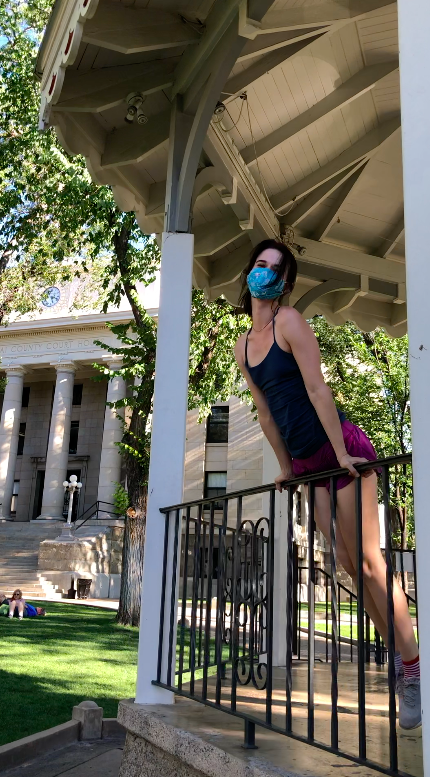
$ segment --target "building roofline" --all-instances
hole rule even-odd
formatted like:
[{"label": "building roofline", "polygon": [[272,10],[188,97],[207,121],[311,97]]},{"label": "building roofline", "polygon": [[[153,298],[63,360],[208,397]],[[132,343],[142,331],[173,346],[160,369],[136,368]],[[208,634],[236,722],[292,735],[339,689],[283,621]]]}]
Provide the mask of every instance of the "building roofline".
[{"label": "building roofline", "polygon": [[[63,328],[69,328],[74,326],[91,325],[98,324],[102,325],[109,322],[116,323],[125,323],[133,319],[132,311],[116,311],[104,314],[87,314],[80,316],[68,316],[59,318],[43,319],[35,319],[27,321],[18,321],[11,323],[7,326],[0,326],[0,338],[11,333],[19,333],[37,330],[45,330]],[[158,315],[158,308],[152,308],[147,310],[148,315],[154,318]]]}]

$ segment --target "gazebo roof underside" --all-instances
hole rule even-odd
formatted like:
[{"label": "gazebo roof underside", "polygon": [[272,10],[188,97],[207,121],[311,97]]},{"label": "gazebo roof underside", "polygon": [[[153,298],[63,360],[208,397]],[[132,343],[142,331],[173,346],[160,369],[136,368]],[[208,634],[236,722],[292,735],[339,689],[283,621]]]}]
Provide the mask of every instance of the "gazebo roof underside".
[{"label": "gazebo roof underside", "polygon": [[[66,151],[84,155],[93,180],[112,186],[117,203],[123,210],[134,210],[143,231],[161,233],[164,219],[171,100],[174,94],[183,94],[184,104],[193,99],[192,90],[214,46],[230,39],[222,18],[226,5],[244,45],[218,99],[225,105],[224,113],[214,114],[203,143],[193,196],[192,226],[195,236],[194,284],[212,299],[222,294],[236,305],[240,287],[240,275],[253,245],[264,238],[292,232],[299,263],[299,278],[290,302],[308,317],[320,312],[334,325],[351,319],[365,331],[382,325],[393,337],[406,332],[405,265],[397,16],[396,3],[379,0],[268,0],[260,22],[250,16],[260,0],[136,0],[57,0],[39,55],[38,68],[42,89],[41,125],[53,125]],[[134,91],[142,94],[147,124],[126,124],[127,96]]]}]

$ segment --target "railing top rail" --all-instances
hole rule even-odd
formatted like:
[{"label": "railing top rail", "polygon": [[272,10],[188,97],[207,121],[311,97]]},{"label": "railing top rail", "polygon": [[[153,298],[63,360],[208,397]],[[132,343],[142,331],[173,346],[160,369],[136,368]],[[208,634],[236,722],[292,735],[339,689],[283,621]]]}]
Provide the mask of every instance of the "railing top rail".
[{"label": "railing top rail", "polygon": [[[268,492],[275,488],[274,483],[264,485],[251,488],[245,490],[237,491],[209,498],[203,498],[199,500],[190,501],[166,507],[160,508],[160,513],[165,514],[173,511],[201,505],[205,505],[217,502],[235,499],[239,497],[245,497]],[[377,467],[391,466],[404,463],[408,464],[412,463],[412,454],[400,454],[382,459],[378,459],[374,461],[355,465],[358,472],[364,472],[370,469]],[[348,474],[348,470],[341,468],[336,469],[292,479],[285,482],[290,486],[295,486],[302,485],[328,478]]]}]

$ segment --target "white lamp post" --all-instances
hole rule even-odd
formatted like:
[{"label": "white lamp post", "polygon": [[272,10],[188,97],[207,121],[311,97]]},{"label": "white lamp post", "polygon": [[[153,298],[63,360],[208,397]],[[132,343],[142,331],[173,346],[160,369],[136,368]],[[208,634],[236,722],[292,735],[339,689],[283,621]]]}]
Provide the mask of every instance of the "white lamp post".
[{"label": "white lamp post", "polygon": [[69,541],[75,542],[77,541],[72,532],[72,516],[73,502],[75,491],[79,491],[82,487],[82,483],[77,482],[77,475],[70,475],[70,481],[65,480],[63,483],[64,490],[69,492],[69,500],[67,520],[63,528],[60,536],[55,541]]}]

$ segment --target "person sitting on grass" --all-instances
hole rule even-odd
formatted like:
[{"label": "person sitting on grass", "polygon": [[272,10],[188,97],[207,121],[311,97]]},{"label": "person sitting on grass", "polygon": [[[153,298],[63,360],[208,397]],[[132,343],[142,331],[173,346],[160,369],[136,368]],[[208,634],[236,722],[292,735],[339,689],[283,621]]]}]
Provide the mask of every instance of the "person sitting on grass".
[{"label": "person sitting on grass", "polygon": [[23,598],[22,592],[20,589],[16,589],[13,593],[9,605],[9,618],[13,618],[16,611],[17,612],[19,620],[23,619],[26,602]]},{"label": "person sitting on grass", "polygon": [[[13,594],[11,600],[6,600],[8,605],[8,613],[10,618],[13,618],[14,613],[17,612],[18,618],[44,616],[46,615],[46,610],[41,607],[37,607],[25,601],[22,597],[22,592],[20,589],[16,589]],[[0,606],[0,615],[1,613],[1,604]],[[0,595],[0,601],[1,599],[1,593]]]},{"label": "person sitting on grass", "polygon": [[9,611],[9,606],[10,602],[7,598],[5,594],[5,593],[0,591],[0,616],[2,615],[7,616]]}]

